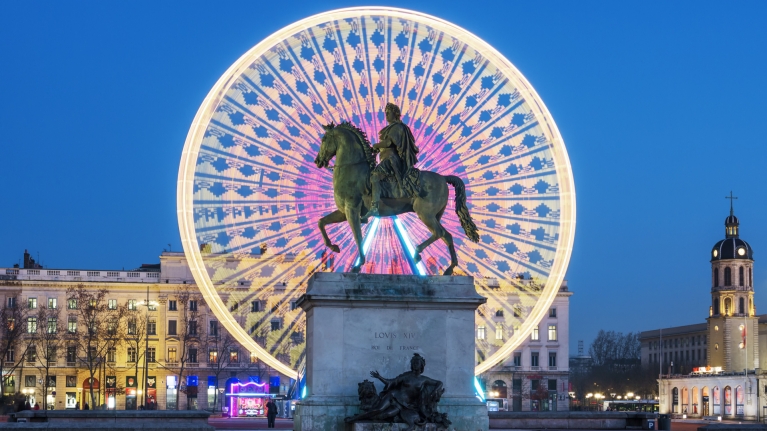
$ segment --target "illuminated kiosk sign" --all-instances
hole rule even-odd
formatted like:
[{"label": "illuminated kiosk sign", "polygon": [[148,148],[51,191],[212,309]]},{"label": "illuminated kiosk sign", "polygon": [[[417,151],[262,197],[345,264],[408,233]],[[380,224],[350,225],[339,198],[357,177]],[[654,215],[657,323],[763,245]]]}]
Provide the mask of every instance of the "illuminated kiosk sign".
[{"label": "illuminated kiosk sign", "polygon": [[249,416],[265,416],[266,412],[266,400],[274,395],[269,393],[269,384],[252,382],[244,383],[234,382],[229,385],[227,394],[225,394],[228,399],[228,404],[230,417]]}]

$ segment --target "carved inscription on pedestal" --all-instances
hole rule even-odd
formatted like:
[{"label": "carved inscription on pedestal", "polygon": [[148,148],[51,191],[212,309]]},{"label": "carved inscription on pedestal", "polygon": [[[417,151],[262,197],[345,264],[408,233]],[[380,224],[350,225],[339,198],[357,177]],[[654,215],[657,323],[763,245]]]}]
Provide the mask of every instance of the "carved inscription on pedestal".
[{"label": "carved inscription on pedestal", "polygon": [[[415,351],[419,349],[419,347],[416,343],[420,335],[414,332],[405,332],[383,331],[381,332],[374,332],[374,344],[371,345],[371,350],[378,351]],[[389,344],[379,344],[377,343],[389,341]]]}]

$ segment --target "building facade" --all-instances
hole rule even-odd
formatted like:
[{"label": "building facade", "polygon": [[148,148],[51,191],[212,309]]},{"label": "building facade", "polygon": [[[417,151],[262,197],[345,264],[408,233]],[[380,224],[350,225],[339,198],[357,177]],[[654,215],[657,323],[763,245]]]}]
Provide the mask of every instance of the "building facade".
[{"label": "building facade", "polygon": [[[762,406],[767,406],[767,374],[761,371],[767,368],[767,352],[763,352],[767,336],[767,315],[758,316],[754,305],[753,270],[753,248],[740,237],[739,221],[731,207],[730,214],[725,220],[725,238],[717,242],[710,251],[711,279],[711,303],[704,323],[647,331],[640,334],[642,365],[658,370],[660,394],[659,400],[660,412],[693,417],[713,416],[737,419],[757,419],[761,414]],[[758,391],[763,386],[765,391]]]},{"label": "building facade", "polygon": [[[569,409],[569,299],[572,295],[565,280],[561,286],[548,312],[529,337],[515,350],[511,356],[481,376],[486,386],[488,400],[498,400],[499,408],[511,411],[565,411]],[[476,328],[477,345],[479,349],[488,344],[500,344],[509,334],[517,329],[513,323],[509,325],[506,318],[509,314],[518,316],[524,314],[523,301],[518,293],[498,293],[488,297],[488,301],[480,310],[481,315]]]},{"label": "building facade", "polygon": [[[0,268],[0,295],[5,307],[25,307],[27,331],[22,336],[30,340],[34,331],[59,331],[64,339],[86,329],[82,321],[76,317],[79,306],[68,297],[67,289],[80,286],[91,292],[106,288],[108,307],[123,306],[145,320],[145,337],[138,346],[119,341],[100,358],[94,379],[82,360],[84,355],[65,341],[63,348],[49,364],[48,374],[44,376],[36,356],[42,352],[31,352],[23,342],[3,358],[4,394],[23,393],[33,402],[41,403],[47,385],[49,408],[70,409],[93,403],[90,397],[91,387],[97,395],[97,402],[118,409],[135,409],[143,405],[160,409],[180,409],[209,409],[235,406],[239,396],[229,397],[228,392],[257,393],[250,398],[286,397],[294,387],[295,376],[284,376],[267,366],[234,341],[221,341],[226,331],[200,297],[181,305],[177,296],[188,287],[191,292],[197,292],[183,253],[164,252],[160,257],[160,264],[143,266],[131,271],[80,270],[43,268],[31,261],[26,253],[24,267]],[[194,315],[194,333],[193,342],[184,344],[184,309]],[[58,322],[38,322],[35,316],[40,307],[58,309]],[[255,311],[260,307],[246,307]]]}]

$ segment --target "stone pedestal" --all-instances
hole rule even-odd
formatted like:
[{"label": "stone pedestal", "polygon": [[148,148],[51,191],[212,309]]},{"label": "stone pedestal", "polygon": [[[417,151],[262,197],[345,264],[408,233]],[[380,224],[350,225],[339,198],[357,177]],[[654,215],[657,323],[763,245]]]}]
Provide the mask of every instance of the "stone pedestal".
[{"label": "stone pedestal", "polygon": [[443,382],[445,390],[438,409],[447,414],[452,423],[451,430],[470,431],[488,431],[487,407],[475,397],[473,384],[475,360],[474,322],[476,308],[487,300],[477,294],[471,277],[445,276],[430,277],[366,274],[316,273],[310,278],[306,294],[298,302],[307,313],[306,333],[307,397],[298,404],[294,418],[294,430],[299,431],[336,431],[357,429],[343,422],[344,418],[359,413],[358,384],[366,379],[374,381],[379,393],[384,385],[370,376],[370,371],[378,370],[383,377],[391,378],[410,370],[410,358],[417,352],[427,360],[424,375]]}]

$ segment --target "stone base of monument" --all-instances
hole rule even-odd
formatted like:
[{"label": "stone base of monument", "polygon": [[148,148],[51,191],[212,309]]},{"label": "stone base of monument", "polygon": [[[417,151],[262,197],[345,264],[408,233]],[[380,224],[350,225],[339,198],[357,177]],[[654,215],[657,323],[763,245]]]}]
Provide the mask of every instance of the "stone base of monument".
[{"label": "stone base of monument", "polygon": [[[352,430],[355,431],[406,431],[408,426],[406,424],[396,423],[369,422],[354,423]],[[436,424],[427,424],[418,430],[420,431],[438,431]]]},{"label": "stone base of monument", "polygon": [[475,342],[474,333],[475,310],[487,300],[476,293],[472,277],[446,276],[423,277],[419,276],[336,273],[316,273],[310,278],[306,294],[299,300],[299,304],[306,312],[306,386],[308,396],[298,404],[294,417],[294,431],[386,430],[407,429],[398,424],[367,422],[346,424],[343,419],[359,413],[358,384],[366,379],[373,381],[379,394],[385,386],[369,374],[375,369],[385,378],[394,378],[410,370],[410,360],[416,352],[426,359],[424,376],[443,382],[445,391],[438,405],[439,413],[446,413],[451,423],[450,430],[471,431],[487,431],[489,424],[486,406],[476,398],[474,391]]},{"label": "stone base of monument", "polygon": [[29,410],[10,414],[10,422],[2,425],[3,428],[44,429],[62,431],[79,431],[84,429],[101,430],[107,429],[117,431],[166,431],[170,430],[199,431],[215,431],[214,427],[208,424],[209,411],[131,411],[103,410]]}]

